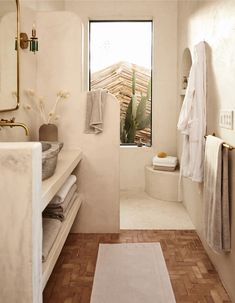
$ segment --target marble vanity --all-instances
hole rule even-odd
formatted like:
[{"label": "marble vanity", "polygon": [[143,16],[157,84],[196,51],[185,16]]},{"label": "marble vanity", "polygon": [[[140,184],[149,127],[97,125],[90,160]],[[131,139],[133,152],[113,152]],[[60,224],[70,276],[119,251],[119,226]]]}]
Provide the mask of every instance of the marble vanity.
[{"label": "marble vanity", "polygon": [[0,259],[5,262],[0,262],[0,284],[1,302],[34,303],[42,303],[42,292],[47,282],[77,214],[83,199],[79,196],[71,209],[67,218],[62,224],[62,226],[46,262],[42,264],[42,212],[49,202],[72,172],[78,173],[77,167],[82,158],[82,153],[80,149],[72,150],[62,150],[59,155],[57,167],[54,175],[45,181],[41,181],[42,170],[41,161],[42,155],[41,148],[41,144],[37,142],[19,143],[8,142],[10,143],[0,143],[0,191],[1,195],[0,202],[1,207],[0,218],[0,231],[1,235],[0,248]]}]

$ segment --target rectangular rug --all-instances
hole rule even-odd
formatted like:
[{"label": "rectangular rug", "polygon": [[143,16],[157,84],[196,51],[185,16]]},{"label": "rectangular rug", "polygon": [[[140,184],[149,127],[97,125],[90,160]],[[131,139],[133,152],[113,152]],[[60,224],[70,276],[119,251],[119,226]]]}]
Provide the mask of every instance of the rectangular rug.
[{"label": "rectangular rug", "polygon": [[121,244],[100,244],[99,249],[91,298],[91,303],[175,303],[175,299],[165,262],[161,248],[160,243],[125,243]]}]

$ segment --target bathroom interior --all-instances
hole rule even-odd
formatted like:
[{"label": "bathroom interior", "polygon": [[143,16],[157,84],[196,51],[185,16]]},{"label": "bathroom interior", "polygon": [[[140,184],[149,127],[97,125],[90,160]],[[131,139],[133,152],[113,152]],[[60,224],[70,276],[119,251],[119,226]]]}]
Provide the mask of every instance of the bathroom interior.
[{"label": "bathroom interior", "polygon": [[[215,302],[235,302],[235,235],[234,151],[235,141],[233,115],[234,108],[235,58],[235,2],[231,0],[161,0],[127,0],[1,0],[0,5],[0,182],[1,203],[0,226],[1,231],[0,244],[0,302],[9,303],[79,303],[104,303],[98,291],[99,281],[93,286],[96,269],[97,256],[100,244],[135,243],[151,243],[160,242],[173,292],[172,299],[146,300],[138,297],[131,301],[119,298],[107,302]],[[90,43],[89,30],[90,20],[95,21],[152,21],[151,62],[151,144],[141,146],[120,144],[120,105],[117,98],[107,91],[102,132],[90,134],[85,131],[89,85]],[[206,85],[205,136],[213,135],[222,139],[228,156],[229,227],[230,251],[215,251],[206,239],[204,216],[205,207],[203,182],[196,182],[180,172],[183,144],[183,136],[177,128],[178,119],[188,88],[184,88],[184,79],[189,77],[195,58],[195,46],[201,43],[205,46],[206,68]],[[46,259],[41,262],[44,251],[45,231],[41,215],[72,175],[76,177],[73,185],[78,192],[65,220],[57,220],[57,232]],[[175,171],[153,170],[152,159],[159,151],[178,158],[179,164]],[[42,165],[55,150],[58,157],[54,174],[42,181],[45,172]],[[43,124],[50,124],[51,117],[58,133],[49,133],[54,139],[45,139],[39,130]],[[59,141],[63,146],[52,142],[42,150],[41,141]],[[56,105],[56,117],[51,115]],[[228,120],[221,121],[223,114]],[[118,285],[114,291],[121,292]]]}]

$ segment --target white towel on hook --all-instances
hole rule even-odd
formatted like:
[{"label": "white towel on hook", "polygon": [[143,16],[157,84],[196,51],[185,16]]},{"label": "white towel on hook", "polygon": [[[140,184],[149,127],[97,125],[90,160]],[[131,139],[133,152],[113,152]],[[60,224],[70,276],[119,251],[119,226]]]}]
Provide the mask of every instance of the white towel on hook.
[{"label": "white towel on hook", "polygon": [[224,252],[229,252],[231,247],[230,238],[230,220],[229,199],[228,176],[228,149],[223,147],[223,141],[217,137],[211,136],[207,136],[206,143],[205,157],[204,174],[204,191],[203,195],[204,211],[204,228],[205,238],[209,246],[215,251],[219,253]]}]

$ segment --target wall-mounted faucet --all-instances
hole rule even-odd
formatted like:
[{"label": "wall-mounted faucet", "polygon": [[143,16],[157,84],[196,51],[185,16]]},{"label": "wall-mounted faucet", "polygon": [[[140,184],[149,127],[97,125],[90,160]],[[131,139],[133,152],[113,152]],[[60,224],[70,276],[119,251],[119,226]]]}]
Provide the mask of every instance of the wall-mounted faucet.
[{"label": "wall-mounted faucet", "polygon": [[29,134],[29,130],[27,126],[23,123],[17,122],[15,122],[15,118],[13,116],[13,118],[9,120],[5,119],[1,119],[0,122],[0,127],[3,127],[8,126],[12,128],[13,127],[20,127],[24,128],[26,136],[30,135]]}]

